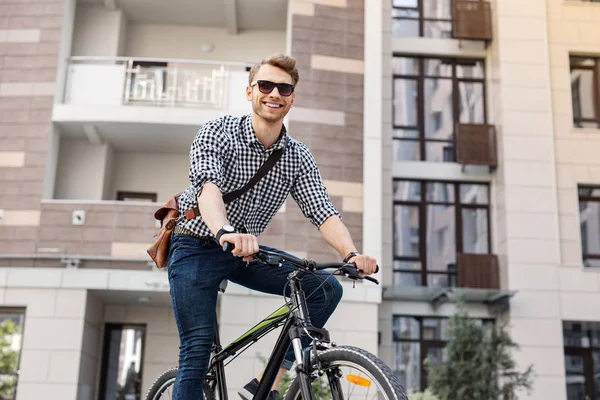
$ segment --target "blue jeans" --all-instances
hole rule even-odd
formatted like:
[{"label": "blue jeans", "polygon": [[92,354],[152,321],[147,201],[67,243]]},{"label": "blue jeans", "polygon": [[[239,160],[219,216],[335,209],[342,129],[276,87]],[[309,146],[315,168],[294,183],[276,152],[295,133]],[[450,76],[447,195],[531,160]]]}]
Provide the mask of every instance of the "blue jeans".
[{"label": "blue jeans", "polygon": [[[290,295],[287,276],[294,268],[284,263],[282,267],[274,267],[261,264],[247,265],[242,259],[222,250],[214,240],[209,240],[178,234],[171,237],[168,266],[168,275],[174,315],[180,338],[179,367],[173,391],[173,400],[201,400],[203,381],[209,364],[215,326],[215,313],[219,284],[225,279],[251,289],[275,295],[283,295],[285,286],[286,297]],[[339,282],[327,272],[319,271],[321,279],[309,274],[302,279],[302,287],[307,297],[307,303],[312,325],[322,328],[341,300],[343,290]],[[295,359],[291,345],[281,366],[290,370]],[[305,337],[303,341],[303,346],[308,346],[311,340]],[[261,249],[278,251],[261,245]],[[323,286],[323,278],[329,278]]]}]

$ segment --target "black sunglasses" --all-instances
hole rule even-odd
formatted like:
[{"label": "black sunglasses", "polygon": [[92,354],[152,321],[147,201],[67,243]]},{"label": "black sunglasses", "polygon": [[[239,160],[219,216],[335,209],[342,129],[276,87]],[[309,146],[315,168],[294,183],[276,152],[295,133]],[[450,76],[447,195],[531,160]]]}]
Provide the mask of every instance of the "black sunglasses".
[{"label": "black sunglasses", "polygon": [[286,97],[291,95],[294,91],[295,86],[291,84],[283,83],[275,83],[270,81],[262,80],[257,80],[256,82],[258,86],[260,92],[264,94],[268,94],[272,92],[275,87],[277,87],[279,94]]}]

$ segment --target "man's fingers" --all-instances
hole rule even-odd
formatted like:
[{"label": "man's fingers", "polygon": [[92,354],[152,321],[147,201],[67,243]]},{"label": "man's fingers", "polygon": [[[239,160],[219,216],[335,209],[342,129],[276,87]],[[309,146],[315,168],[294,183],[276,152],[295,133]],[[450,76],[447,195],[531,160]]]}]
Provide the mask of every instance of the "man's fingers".
[{"label": "man's fingers", "polygon": [[362,275],[369,275],[375,272],[376,268],[376,260],[370,257],[364,256],[358,256],[354,261],[356,265],[357,269],[359,269],[363,271]]},{"label": "man's fingers", "polygon": [[252,235],[248,234],[238,234],[232,236],[229,240],[235,245],[235,249],[231,252],[234,256],[243,257],[251,255],[256,253],[259,251],[258,238]]}]

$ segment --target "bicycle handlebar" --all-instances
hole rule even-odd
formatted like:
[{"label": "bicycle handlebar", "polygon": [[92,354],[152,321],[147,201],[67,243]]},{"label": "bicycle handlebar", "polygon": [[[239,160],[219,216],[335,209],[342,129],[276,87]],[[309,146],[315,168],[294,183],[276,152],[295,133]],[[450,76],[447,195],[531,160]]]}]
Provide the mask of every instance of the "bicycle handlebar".
[{"label": "bicycle handlebar", "polygon": [[[279,266],[282,260],[289,262],[300,269],[309,271],[310,272],[317,270],[334,269],[341,271],[344,276],[354,280],[363,279],[379,284],[378,280],[369,276],[364,276],[360,275],[363,271],[357,268],[355,263],[333,262],[318,262],[308,259],[303,259],[293,256],[265,250],[259,250],[259,252],[252,255],[253,259],[269,265]],[[235,248],[234,244],[227,242],[225,242],[222,250],[226,252],[231,251]],[[377,265],[375,273],[379,271],[379,267]]]}]

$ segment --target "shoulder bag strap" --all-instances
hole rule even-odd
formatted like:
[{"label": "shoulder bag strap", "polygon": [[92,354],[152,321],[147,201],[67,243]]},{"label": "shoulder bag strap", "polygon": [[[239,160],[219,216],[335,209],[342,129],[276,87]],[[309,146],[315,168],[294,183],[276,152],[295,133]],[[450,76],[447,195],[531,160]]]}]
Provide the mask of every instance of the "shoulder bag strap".
[{"label": "shoulder bag strap", "polygon": [[[223,200],[225,204],[229,203],[238,198],[265,176],[268,171],[274,166],[281,157],[287,145],[287,140],[282,149],[274,150],[269,157],[263,164],[254,176],[241,188],[235,191],[223,195]],[[197,206],[185,211],[185,218],[188,220],[195,218],[201,214]]]}]

